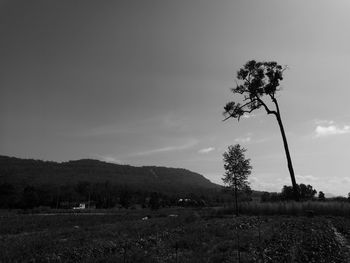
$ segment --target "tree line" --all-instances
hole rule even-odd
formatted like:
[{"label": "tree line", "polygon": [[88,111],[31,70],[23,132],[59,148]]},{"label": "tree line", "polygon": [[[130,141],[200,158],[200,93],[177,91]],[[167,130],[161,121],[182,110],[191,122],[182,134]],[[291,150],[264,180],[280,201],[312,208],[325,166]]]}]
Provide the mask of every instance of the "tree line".
[{"label": "tree line", "polygon": [[[223,202],[225,198],[221,192],[204,194],[193,193],[181,194],[175,194],[153,191],[148,191],[135,189],[129,186],[113,184],[108,181],[101,183],[92,183],[85,181],[81,181],[75,184],[68,184],[59,186],[55,185],[42,185],[36,186],[30,185],[20,186],[9,183],[0,183],[0,208],[7,209],[30,209],[41,206],[59,209],[63,208],[67,209],[82,203],[92,204],[97,208],[110,208],[117,207],[129,208],[135,205],[139,205],[143,207],[148,207],[155,209],[162,207],[179,205],[184,206],[201,206],[212,205],[218,203]],[[184,201],[179,201],[181,199]]]},{"label": "tree line", "polygon": [[[271,192],[264,192],[261,196],[261,202],[270,202],[289,201],[294,200],[294,190],[292,186],[290,186],[284,185],[280,193],[275,192],[269,193]],[[309,200],[318,201],[324,201],[326,200],[325,195],[322,191],[316,192],[318,191],[312,187],[314,186],[302,184],[297,184],[297,189],[300,201],[311,201]],[[318,192],[318,196],[316,196],[317,194]]]}]

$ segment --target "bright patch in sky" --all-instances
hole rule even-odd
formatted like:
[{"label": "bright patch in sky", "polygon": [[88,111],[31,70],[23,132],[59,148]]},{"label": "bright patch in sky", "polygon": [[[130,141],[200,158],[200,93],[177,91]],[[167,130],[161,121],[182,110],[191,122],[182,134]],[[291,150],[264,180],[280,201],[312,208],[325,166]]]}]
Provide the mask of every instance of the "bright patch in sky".
[{"label": "bright patch in sky", "polygon": [[168,152],[175,151],[179,151],[188,149],[192,147],[197,144],[197,140],[193,139],[184,144],[180,145],[170,146],[154,149],[140,152],[138,152],[132,155],[137,156],[142,156],[151,155],[155,154]]},{"label": "bright patch in sky", "polygon": [[113,157],[109,156],[100,156],[99,158],[100,160],[105,162],[112,163],[120,164],[122,163],[121,160],[119,160]]},{"label": "bright patch in sky", "polygon": [[299,181],[305,184],[306,184],[311,182],[320,180],[320,178],[316,176],[310,175],[296,175],[296,179],[301,180]]},{"label": "bright patch in sky", "polygon": [[198,153],[202,154],[206,154],[215,150],[215,148],[213,147],[207,147],[209,148],[204,148],[199,150]]},{"label": "bright patch in sky", "polygon": [[237,143],[247,143],[251,142],[251,137],[238,137],[240,138],[236,138],[234,141]]},{"label": "bright patch in sky", "polygon": [[328,136],[345,134],[350,133],[350,126],[346,125],[342,126],[344,127],[335,126],[337,125],[321,126],[320,125],[316,127],[315,132],[315,137],[324,137]]}]

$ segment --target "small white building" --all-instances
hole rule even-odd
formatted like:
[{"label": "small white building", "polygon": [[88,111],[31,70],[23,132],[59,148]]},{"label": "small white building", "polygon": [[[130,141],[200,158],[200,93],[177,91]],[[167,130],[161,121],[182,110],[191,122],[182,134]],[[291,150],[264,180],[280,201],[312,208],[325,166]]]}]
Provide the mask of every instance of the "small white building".
[{"label": "small white building", "polygon": [[75,207],[73,207],[73,209],[77,209],[81,210],[86,209],[86,204],[84,203],[80,203],[79,206]]}]

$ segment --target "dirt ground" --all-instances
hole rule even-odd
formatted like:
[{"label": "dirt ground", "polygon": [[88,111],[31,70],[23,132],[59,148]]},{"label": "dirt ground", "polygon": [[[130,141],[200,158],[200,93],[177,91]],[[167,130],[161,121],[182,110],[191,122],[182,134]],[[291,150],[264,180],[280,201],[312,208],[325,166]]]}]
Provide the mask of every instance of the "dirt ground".
[{"label": "dirt ground", "polygon": [[350,248],[350,219],[341,217],[245,216],[235,217],[231,215],[216,215],[209,210],[183,209],[164,209],[155,212],[148,210],[116,212],[112,213],[72,214],[38,215],[9,213],[0,217],[0,262],[185,262],[339,262],[349,262]]}]

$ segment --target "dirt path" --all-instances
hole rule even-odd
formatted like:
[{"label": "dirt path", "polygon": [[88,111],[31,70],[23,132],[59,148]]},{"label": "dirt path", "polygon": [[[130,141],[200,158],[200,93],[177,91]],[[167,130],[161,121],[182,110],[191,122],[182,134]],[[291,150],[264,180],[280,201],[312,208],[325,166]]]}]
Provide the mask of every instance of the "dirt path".
[{"label": "dirt path", "polygon": [[350,263],[350,245],[347,239],[331,224],[330,225],[330,226],[334,233],[336,239],[343,248],[344,250],[344,252],[345,258],[348,260],[345,262]]},{"label": "dirt path", "polygon": [[104,215],[118,215],[116,214],[111,213],[95,212],[81,212],[79,213],[45,213],[29,214],[32,216],[51,216],[68,215],[81,215],[86,216],[99,215],[103,216]]}]

